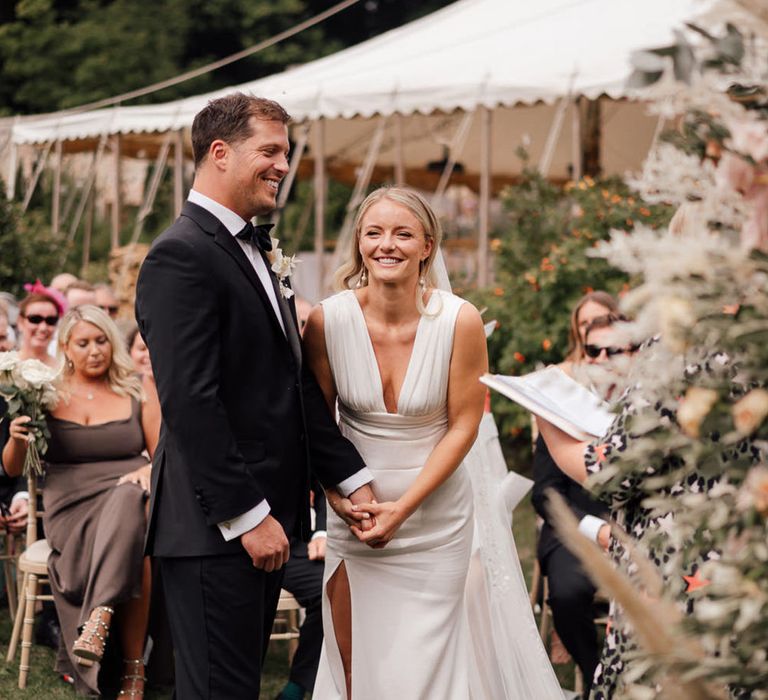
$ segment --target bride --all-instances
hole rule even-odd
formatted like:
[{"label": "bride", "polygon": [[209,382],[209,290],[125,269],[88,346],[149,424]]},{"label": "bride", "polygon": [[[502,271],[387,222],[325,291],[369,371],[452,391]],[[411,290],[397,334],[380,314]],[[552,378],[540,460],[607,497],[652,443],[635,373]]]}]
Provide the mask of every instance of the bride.
[{"label": "bride", "polygon": [[[466,606],[468,573],[473,546],[473,488],[464,461],[476,438],[486,391],[477,379],[488,369],[483,323],[475,307],[439,287],[436,272],[441,232],[437,218],[421,195],[405,188],[382,188],[369,195],[358,211],[350,259],[336,274],[343,291],[321,303],[310,315],[304,337],[309,362],[331,408],[338,404],[341,431],[353,442],[375,477],[372,485],[378,501],[356,507],[334,490],[327,493],[335,514],[329,514],[324,593],[325,644],[313,696],[317,700],[500,700],[488,687],[488,640],[494,641],[490,620],[469,619]],[[504,684],[504,698],[563,698],[550,665],[540,663],[542,651],[528,605],[507,625],[523,627],[514,637],[537,662],[521,674],[536,674],[536,679]],[[485,626],[487,637],[480,646],[471,627]],[[507,649],[491,649],[493,658],[505,663]],[[492,605],[471,606],[473,611],[499,609]],[[539,648],[530,648],[534,636]]]}]

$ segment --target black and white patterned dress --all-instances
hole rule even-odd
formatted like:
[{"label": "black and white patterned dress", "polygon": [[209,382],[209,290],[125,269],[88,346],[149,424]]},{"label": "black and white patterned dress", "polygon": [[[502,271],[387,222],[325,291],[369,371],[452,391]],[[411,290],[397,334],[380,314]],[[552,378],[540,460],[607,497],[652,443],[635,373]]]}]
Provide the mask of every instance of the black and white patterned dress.
[{"label": "black and white patterned dress", "polygon": [[[643,504],[650,494],[641,485],[647,478],[675,472],[681,465],[679,458],[673,455],[658,459],[658,463],[640,465],[623,479],[613,478],[601,496],[609,502],[612,519],[635,540],[644,539],[643,551],[662,573],[667,590],[675,595],[686,610],[690,611],[692,602],[688,592],[697,589],[697,571],[703,561],[687,561],[687,572],[678,578],[665,575],[665,565],[678,551],[668,537],[647,538],[648,534],[664,534],[674,516],[672,511],[660,513]],[[634,394],[643,392],[638,386],[626,391],[620,402],[621,409],[606,435],[586,448],[585,459],[588,475],[597,474],[619,460],[634,438],[628,428],[632,418],[639,412],[656,416],[661,423],[675,422],[675,406],[660,402],[652,406],[632,400]],[[634,648],[631,634],[622,622],[620,606],[611,603],[610,624],[607,631],[600,662],[595,672],[591,698],[595,700],[614,700],[626,696],[622,676],[626,668],[626,656]],[[719,476],[710,477],[694,472],[659,488],[657,494],[678,497],[685,494],[706,493],[718,483]],[[760,450],[748,440],[743,440],[736,445],[721,450],[720,459],[724,464],[740,455],[757,463],[761,458]],[[610,551],[611,558],[631,576],[637,571],[623,546],[612,537]],[[688,381],[714,370],[710,363],[722,364],[722,357],[714,356],[702,365],[690,365],[685,372]],[[711,435],[707,438],[717,444],[719,436]]]}]

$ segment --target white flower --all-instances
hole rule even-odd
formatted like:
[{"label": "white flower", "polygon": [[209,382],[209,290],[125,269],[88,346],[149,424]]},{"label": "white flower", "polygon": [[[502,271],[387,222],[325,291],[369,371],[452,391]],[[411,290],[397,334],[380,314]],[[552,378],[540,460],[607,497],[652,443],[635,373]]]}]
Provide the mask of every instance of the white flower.
[{"label": "white flower", "polygon": [[9,352],[4,352],[0,353],[0,372],[4,372],[12,370],[16,366],[19,361],[18,357],[18,353],[15,351],[11,351]]},{"label": "white flower", "polygon": [[54,380],[56,376],[56,371],[37,359],[29,359],[21,362],[19,372],[23,380],[27,382],[32,387],[38,389]]},{"label": "white flower", "polygon": [[278,279],[281,296],[286,299],[290,299],[294,294],[293,290],[289,287],[286,281],[292,274],[298,262],[295,255],[291,256],[284,255],[282,250],[279,246],[279,240],[271,237],[272,249],[268,254],[268,258],[271,264],[271,269],[276,275]]}]

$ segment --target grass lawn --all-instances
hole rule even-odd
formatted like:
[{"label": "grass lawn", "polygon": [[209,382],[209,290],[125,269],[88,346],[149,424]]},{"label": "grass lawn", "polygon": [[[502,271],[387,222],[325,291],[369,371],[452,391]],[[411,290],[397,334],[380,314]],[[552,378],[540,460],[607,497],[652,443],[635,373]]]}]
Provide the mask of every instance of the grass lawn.
[{"label": "grass lawn", "polygon": [[[8,664],[4,661],[11,632],[11,626],[8,609],[0,609],[0,659],[0,699],[5,700],[19,700],[23,699],[48,700],[71,699],[76,697],[71,687],[60,680],[53,671],[54,652],[46,647],[33,646],[30,673],[26,691],[17,688],[19,649],[14,663]],[[520,558],[528,583],[530,581],[535,553],[535,514],[528,497],[516,508],[513,528]],[[262,683],[262,700],[272,700],[286,680],[288,671],[286,642],[273,642],[269,650]],[[573,688],[573,670],[570,664],[565,667],[555,667],[563,687]],[[171,698],[170,689],[153,689],[146,694],[147,700],[166,700]]]}]

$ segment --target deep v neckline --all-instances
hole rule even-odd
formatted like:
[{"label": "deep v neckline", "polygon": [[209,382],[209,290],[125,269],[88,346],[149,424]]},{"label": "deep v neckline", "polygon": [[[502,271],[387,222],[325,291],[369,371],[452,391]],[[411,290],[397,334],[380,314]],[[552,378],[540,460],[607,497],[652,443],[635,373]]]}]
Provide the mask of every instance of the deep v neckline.
[{"label": "deep v neckline", "polygon": [[[424,313],[420,316],[402,384],[395,402],[395,412],[388,411],[384,397],[383,382],[380,365],[376,354],[375,347],[368,328],[362,306],[354,290],[349,290],[352,296],[367,342],[370,358],[372,359],[375,371],[375,376],[378,382],[378,395],[385,413],[389,415],[401,415],[400,401],[409,382],[413,361],[422,332],[424,317]],[[431,294],[426,306],[428,307],[432,299]]]}]

